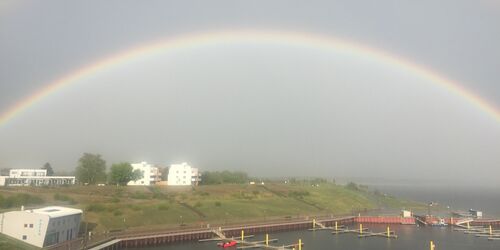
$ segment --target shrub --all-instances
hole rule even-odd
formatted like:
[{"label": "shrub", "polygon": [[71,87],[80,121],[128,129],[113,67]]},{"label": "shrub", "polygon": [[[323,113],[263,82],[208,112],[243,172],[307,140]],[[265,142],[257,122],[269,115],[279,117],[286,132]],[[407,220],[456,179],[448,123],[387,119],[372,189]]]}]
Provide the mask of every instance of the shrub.
[{"label": "shrub", "polygon": [[301,200],[304,196],[308,196],[311,194],[307,191],[290,191],[288,194],[288,196],[297,198],[301,198]]},{"label": "shrub", "polygon": [[118,216],[123,215],[123,212],[120,210],[115,210],[113,213],[114,216]]},{"label": "shrub", "polygon": [[119,188],[116,189],[114,193],[114,196],[117,197],[122,197],[124,192],[124,191],[123,189],[119,187]]},{"label": "shrub", "polygon": [[131,205],[130,208],[135,211],[140,211],[141,209],[141,207],[137,205]]},{"label": "shrub", "polygon": [[158,210],[168,210],[169,208],[170,207],[166,204],[161,204],[158,206]]},{"label": "shrub", "polygon": [[91,212],[102,212],[107,209],[106,208],[106,207],[101,204],[91,204],[86,207],[86,211]]},{"label": "shrub", "polygon": [[202,179],[202,184],[206,185],[223,184],[243,184],[248,182],[249,178],[247,174],[247,173],[239,171],[221,171],[223,172],[215,171],[207,171],[202,173],[203,178]]},{"label": "shrub", "polygon": [[220,207],[222,205],[220,201],[216,201],[215,204],[216,207]]},{"label": "shrub", "polygon": [[70,197],[69,196],[57,193],[55,194],[54,195],[54,200],[69,202],[67,203],[71,204],[77,204],[77,202],[73,199]]},{"label": "shrub", "polygon": [[183,193],[180,195],[180,199],[184,201],[185,200],[188,198],[187,194]]},{"label": "shrub", "polygon": [[357,184],[353,182],[349,182],[346,186],[346,188],[351,190],[358,191],[359,191],[359,188]]},{"label": "shrub", "polygon": [[137,191],[138,192],[136,192],[130,196],[131,198],[136,199],[148,199],[150,198],[146,193]]},{"label": "shrub", "polygon": [[7,208],[18,207],[23,206],[40,204],[44,203],[44,200],[40,197],[27,194],[17,194],[12,196],[4,198],[4,197],[0,195],[0,208]]},{"label": "shrub", "polygon": [[196,208],[198,208],[202,206],[202,203],[199,201],[195,203],[194,206]]}]

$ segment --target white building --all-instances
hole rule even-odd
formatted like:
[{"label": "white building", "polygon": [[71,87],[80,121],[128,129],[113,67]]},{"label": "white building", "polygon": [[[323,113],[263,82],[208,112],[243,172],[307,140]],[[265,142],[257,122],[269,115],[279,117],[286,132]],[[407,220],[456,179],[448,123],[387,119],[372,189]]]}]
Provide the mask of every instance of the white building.
[{"label": "white building", "polygon": [[161,181],[161,174],[158,168],[146,162],[143,162],[139,163],[131,164],[132,168],[133,166],[133,171],[138,170],[142,171],[143,175],[143,177],[142,178],[135,181],[131,181],[126,184],[129,185],[144,185],[146,186],[153,185],[158,182]]},{"label": "white building", "polygon": [[4,234],[32,245],[39,247],[44,247],[60,243],[77,238],[79,231],[79,227],[81,219],[82,210],[70,208],[53,206],[38,209],[34,209],[8,212],[0,214],[0,233]]},{"label": "white building", "polygon": [[75,184],[75,176],[47,176],[47,169],[11,169],[9,172],[9,176],[0,176],[0,186],[32,186],[55,185],[71,185]]},{"label": "white building", "polygon": [[168,178],[168,186],[181,186],[198,185],[201,179],[201,175],[198,169],[190,166],[185,162],[181,164],[172,164],[169,169]]},{"label": "white building", "polygon": [[9,172],[9,177],[12,178],[16,178],[35,177],[40,177],[47,176],[47,170],[45,169],[11,169]]}]

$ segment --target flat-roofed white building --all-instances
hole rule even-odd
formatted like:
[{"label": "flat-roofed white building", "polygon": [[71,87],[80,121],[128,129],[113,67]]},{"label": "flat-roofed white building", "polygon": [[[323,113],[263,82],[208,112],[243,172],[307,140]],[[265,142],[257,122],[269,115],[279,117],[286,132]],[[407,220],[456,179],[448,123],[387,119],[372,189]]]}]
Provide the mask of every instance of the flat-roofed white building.
[{"label": "flat-roofed white building", "polygon": [[71,185],[75,184],[75,176],[47,176],[47,169],[11,169],[9,172],[9,176],[0,176],[0,186],[32,186],[55,185]]},{"label": "flat-roofed white building", "polygon": [[79,227],[81,219],[82,210],[64,207],[53,206],[37,209],[33,209],[7,212],[0,214],[0,233],[4,234],[19,240],[38,247],[45,247],[60,243],[77,238],[79,231]]},{"label": "flat-roofed white building", "polygon": [[146,162],[140,162],[142,163],[137,163],[131,164],[132,167],[134,171],[138,170],[142,171],[143,175],[143,177],[142,178],[135,181],[131,181],[126,184],[129,185],[142,185],[146,186],[153,185],[160,181],[161,181],[161,173],[158,168]]},{"label": "flat-roofed white building", "polygon": [[201,176],[198,169],[190,166],[186,162],[179,164],[172,164],[169,169],[168,178],[168,186],[181,186],[198,185],[200,180],[201,180]]},{"label": "flat-roofed white building", "polygon": [[9,177],[12,178],[16,178],[35,177],[40,177],[47,176],[47,170],[45,169],[11,169],[9,172]]}]

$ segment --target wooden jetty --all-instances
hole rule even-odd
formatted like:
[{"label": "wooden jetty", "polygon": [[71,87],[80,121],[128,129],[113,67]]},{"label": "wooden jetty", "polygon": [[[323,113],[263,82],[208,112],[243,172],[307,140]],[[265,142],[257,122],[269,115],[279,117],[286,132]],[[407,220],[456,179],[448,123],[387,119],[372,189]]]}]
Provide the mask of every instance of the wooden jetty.
[{"label": "wooden jetty", "polygon": [[399,237],[395,234],[395,231],[391,231],[389,226],[388,228],[387,226],[387,230],[384,232],[375,233],[373,232],[364,232],[359,234],[358,236],[359,238],[368,237],[380,237],[391,238],[395,238]]},{"label": "wooden jetty", "polygon": [[265,234],[265,240],[259,241],[249,241],[244,239],[251,237],[254,235],[246,236],[244,230],[241,231],[241,235],[240,239],[232,237],[230,238],[225,236],[220,228],[212,231],[217,237],[209,239],[200,239],[199,242],[214,241],[220,241],[224,242],[235,241],[239,245],[236,249],[266,249],[275,250],[282,249],[280,250],[291,249],[295,249],[297,246],[299,250],[304,245],[299,238],[299,243],[295,244],[291,244],[279,246],[270,245],[270,243],[278,242],[278,239],[269,239],[269,234]]},{"label": "wooden jetty", "polygon": [[336,227],[332,232],[332,234],[340,234],[351,233],[358,234],[359,239],[360,238],[371,237],[378,237],[393,238],[397,238],[397,236],[395,233],[395,231],[391,231],[389,226],[388,226],[386,231],[382,232],[372,232],[367,228],[363,227],[363,224],[359,224],[359,229],[355,229],[343,228]]},{"label": "wooden jetty", "polygon": [[477,237],[483,237],[488,239],[489,240],[500,240],[500,230],[492,228],[492,224],[487,227],[479,226],[471,226],[469,222],[468,221],[466,226],[460,225],[455,225],[459,227],[460,228],[454,228],[454,231],[460,231],[466,234],[473,234]]},{"label": "wooden jetty", "polygon": [[324,224],[320,222],[316,221],[316,219],[313,219],[312,226],[312,228],[308,229],[309,231],[326,230],[335,230],[335,231],[340,229],[344,229],[346,227],[343,225],[339,225],[338,221],[336,221],[334,222],[334,226],[327,226]]}]

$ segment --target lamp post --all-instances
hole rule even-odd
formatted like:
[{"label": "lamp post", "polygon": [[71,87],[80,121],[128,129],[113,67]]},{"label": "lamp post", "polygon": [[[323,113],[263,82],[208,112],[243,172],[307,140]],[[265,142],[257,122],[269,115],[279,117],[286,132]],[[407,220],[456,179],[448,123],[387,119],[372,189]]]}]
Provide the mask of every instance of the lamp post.
[{"label": "lamp post", "polygon": [[428,216],[431,217],[431,207],[433,206],[433,202],[429,202],[428,205]]}]

